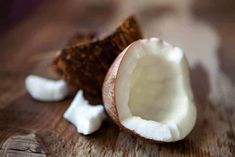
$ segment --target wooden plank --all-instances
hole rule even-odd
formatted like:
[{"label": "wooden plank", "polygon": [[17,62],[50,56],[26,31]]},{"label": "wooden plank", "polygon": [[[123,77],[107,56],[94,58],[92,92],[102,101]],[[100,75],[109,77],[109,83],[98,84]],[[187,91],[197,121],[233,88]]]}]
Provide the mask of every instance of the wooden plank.
[{"label": "wooden plank", "polygon": [[194,129],[185,139],[177,142],[163,144],[152,143],[139,138],[132,137],[121,130],[109,120],[104,123],[99,131],[89,136],[84,136],[77,133],[75,127],[68,122],[63,118],[63,114],[72,99],[72,96],[62,102],[50,103],[39,102],[32,99],[26,91],[24,87],[24,80],[27,75],[32,73],[51,78],[57,78],[49,69],[48,65],[53,57],[53,52],[48,53],[48,47],[37,51],[33,48],[29,48],[24,52],[25,43],[18,52],[19,44],[15,44],[18,46],[1,45],[2,51],[0,54],[0,144],[0,156],[50,156],[55,157],[74,156],[104,156],[108,157],[115,156],[121,157],[126,156],[132,157],[137,156],[142,157],[146,156],[173,157],[194,157],[198,156],[203,157],[223,157],[231,157],[235,156],[235,115],[234,96],[235,90],[227,85],[234,85],[235,79],[235,73],[234,69],[235,65],[235,44],[235,22],[234,13],[228,12],[218,12],[215,17],[213,12],[222,4],[213,7],[209,5],[212,2],[208,0],[210,3],[205,2],[203,7],[195,3],[195,17],[206,21],[215,27],[220,39],[220,49],[218,50],[219,66],[224,74],[230,79],[218,82],[217,86],[223,96],[221,101],[216,104],[212,103],[208,98],[210,91],[210,86],[207,69],[200,65],[196,66],[192,69],[192,86],[194,91],[198,112],[198,118]]}]

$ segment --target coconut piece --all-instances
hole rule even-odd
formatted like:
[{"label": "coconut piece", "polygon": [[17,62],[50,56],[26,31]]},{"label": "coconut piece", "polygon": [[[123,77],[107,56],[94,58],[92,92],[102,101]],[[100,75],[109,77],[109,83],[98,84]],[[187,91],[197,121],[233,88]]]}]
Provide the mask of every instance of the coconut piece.
[{"label": "coconut piece", "polygon": [[68,94],[68,90],[67,83],[63,80],[50,80],[39,76],[33,75],[28,75],[25,81],[26,88],[30,95],[35,99],[41,101],[51,101],[49,102],[55,101],[59,101],[64,99]]},{"label": "coconut piece", "polygon": [[95,105],[97,106],[90,105],[88,101],[84,98],[82,90],[79,90],[76,95],[71,104],[64,114],[64,118],[71,122],[77,129],[78,132],[83,134],[86,135],[90,134],[98,130],[100,127],[102,123],[105,118],[106,117],[105,112],[103,105]]},{"label": "coconut piece", "polygon": [[79,44],[64,48],[54,61],[52,66],[60,73],[61,73],[64,79],[77,89],[84,89],[85,97],[93,104],[97,104],[102,102],[102,93],[101,91],[104,78],[110,66],[119,53],[123,51],[128,45],[137,40],[142,38],[142,34],[134,17],[130,17],[118,26],[115,31],[99,37],[89,42]]},{"label": "coconut piece", "polygon": [[149,39],[139,40],[133,43],[129,46],[119,55],[110,68],[105,79],[103,86],[103,99],[106,111],[116,124],[121,128],[133,135],[140,136],[147,139],[163,142],[170,142],[180,140],[187,136],[195,125],[196,117],[196,110],[195,106],[189,78],[189,70],[187,62],[183,52],[180,48],[174,47],[170,44],[156,38],[151,38]]}]

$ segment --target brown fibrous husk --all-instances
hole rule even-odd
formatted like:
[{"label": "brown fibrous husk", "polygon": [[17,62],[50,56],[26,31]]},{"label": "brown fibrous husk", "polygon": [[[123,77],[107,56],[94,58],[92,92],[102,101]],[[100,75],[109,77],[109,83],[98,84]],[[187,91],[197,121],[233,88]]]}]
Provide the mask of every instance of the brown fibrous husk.
[{"label": "brown fibrous husk", "polygon": [[100,37],[101,36],[96,37],[90,36],[86,37],[78,36],[69,43],[54,60],[52,65],[55,70],[60,74],[61,74],[66,81],[75,88],[84,90],[85,96],[88,101],[93,104],[97,104],[102,103],[102,85],[107,72],[109,68],[115,59],[128,45],[137,40],[142,38],[142,34],[140,30],[137,22],[135,18],[132,16],[123,21],[113,32],[109,33],[104,33],[107,35]]}]

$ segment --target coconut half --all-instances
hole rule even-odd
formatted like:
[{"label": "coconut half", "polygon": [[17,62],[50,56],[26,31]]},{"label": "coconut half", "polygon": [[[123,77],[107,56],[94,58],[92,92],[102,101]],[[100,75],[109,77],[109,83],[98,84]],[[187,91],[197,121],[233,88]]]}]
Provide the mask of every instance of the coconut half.
[{"label": "coconut half", "polygon": [[103,100],[107,112],[114,121],[123,129],[132,134],[156,141],[167,142],[177,141],[182,139],[189,134],[195,124],[196,118],[196,110],[190,83],[189,74],[189,70],[187,62],[183,52],[180,48],[173,46],[166,42],[156,38],[150,38],[136,41],[127,47],[116,59],[110,68],[103,85]]}]

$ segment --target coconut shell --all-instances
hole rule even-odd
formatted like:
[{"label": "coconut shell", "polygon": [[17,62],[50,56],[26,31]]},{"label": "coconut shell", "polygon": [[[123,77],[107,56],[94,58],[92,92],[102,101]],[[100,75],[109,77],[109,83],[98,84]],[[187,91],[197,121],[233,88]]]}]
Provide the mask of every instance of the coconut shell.
[{"label": "coconut shell", "polygon": [[118,116],[118,112],[116,106],[115,96],[115,92],[116,78],[119,66],[123,57],[125,53],[126,52],[122,52],[115,60],[111,66],[106,76],[103,84],[102,93],[103,101],[105,109],[111,119],[120,127],[122,127]]},{"label": "coconut shell", "polygon": [[[117,77],[119,70],[119,68],[123,61],[127,59],[128,55],[131,53],[133,53],[133,51],[129,51],[129,48],[135,45],[133,44],[130,45],[130,46],[121,53],[118,56],[110,67],[110,68],[106,76],[103,84],[102,93],[104,106],[107,113],[112,120],[118,127],[126,132],[130,135],[135,137],[139,137],[145,140],[156,143],[173,142],[171,141],[160,141],[152,139],[147,138],[139,134],[138,133],[127,128],[122,124],[120,120],[116,102],[117,102],[117,96],[116,98],[117,93],[115,92],[117,92],[116,87],[117,89]],[[160,39],[159,44],[163,43],[162,39],[161,41]],[[185,61],[187,61],[186,59],[185,57]],[[188,64],[187,62],[184,64]]]},{"label": "coconut shell", "polygon": [[77,89],[83,89],[85,94],[85,98],[89,100],[90,103],[95,104],[102,103],[102,85],[107,72],[110,66],[118,55],[120,53],[130,44],[135,41],[142,38],[142,34],[136,21],[134,17],[129,17],[116,28],[116,30],[110,33],[103,37],[96,38],[90,41],[83,43],[79,44],[75,44],[72,42],[71,46],[68,46],[62,50],[60,54],[56,58],[53,63],[54,69],[60,73],[67,82]]}]

